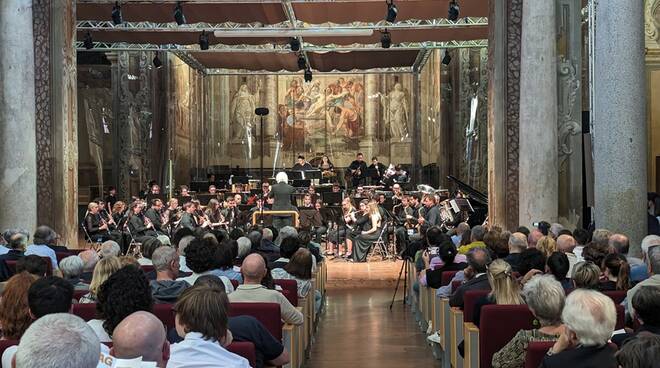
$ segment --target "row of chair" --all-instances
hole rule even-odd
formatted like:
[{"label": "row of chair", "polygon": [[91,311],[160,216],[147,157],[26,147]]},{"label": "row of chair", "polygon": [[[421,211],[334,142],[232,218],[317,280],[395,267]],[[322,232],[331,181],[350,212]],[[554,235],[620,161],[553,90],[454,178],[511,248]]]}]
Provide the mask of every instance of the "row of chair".
[{"label": "row of chair", "polygon": [[[440,344],[433,344],[434,356],[440,360],[443,368],[490,368],[493,355],[508,343],[519,330],[528,330],[540,327],[527,305],[487,305],[482,307],[479,328],[474,323],[474,306],[479,299],[490,292],[482,290],[469,291],[464,294],[464,310],[449,307],[449,299],[435,297],[438,290],[420,285],[419,298],[411,288],[408,297],[411,302],[412,310],[424,331],[430,332],[437,331],[441,338]],[[526,366],[537,368],[545,353],[552,345],[548,343],[532,343],[528,349]],[[619,304],[625,297],[625,292],[621,291],[604,292],[615,302],[617,314],[616,329],[623,328],[625,316],[623,307]],[[457,271],[447,271],[442,274],[441,285],[448,285]],[[416,280],[416,270],[411,263],[407,272],[411,280]],[[464,340],[464,358],[459,354],[457,346]],[[453,285],[451,289],[455,290],[457,286]]]}]

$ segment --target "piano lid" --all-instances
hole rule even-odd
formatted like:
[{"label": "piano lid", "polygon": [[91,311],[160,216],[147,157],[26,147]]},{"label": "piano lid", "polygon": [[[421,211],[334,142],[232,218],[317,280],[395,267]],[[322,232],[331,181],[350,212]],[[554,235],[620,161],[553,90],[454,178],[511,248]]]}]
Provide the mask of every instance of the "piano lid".
[{"label": "piano lid", "polygon": [[483,193],[475,189],[471,186],[463,182],[452,175],[448,175],[447,178],[456,184],[460,190],[464,192],[469,195],[471,199],[484,205],[488,206],[488,196]]}]

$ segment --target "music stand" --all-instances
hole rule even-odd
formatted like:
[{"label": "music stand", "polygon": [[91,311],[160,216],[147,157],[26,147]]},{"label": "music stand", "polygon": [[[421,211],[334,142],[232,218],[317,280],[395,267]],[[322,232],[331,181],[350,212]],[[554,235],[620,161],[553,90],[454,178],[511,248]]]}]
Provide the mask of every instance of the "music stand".
[{"label": "music stand", "polygon": [[311,184],[311,180],[307,179],[294,179],[293,181],[293,185],[291,186],[298,188],[308,188]]},{"label": "music stand", "polygon": [[341,192],[323,192],[322,195],[322,200],[324,205],[341,205],[341,204],[343,200],[343,193]]}]

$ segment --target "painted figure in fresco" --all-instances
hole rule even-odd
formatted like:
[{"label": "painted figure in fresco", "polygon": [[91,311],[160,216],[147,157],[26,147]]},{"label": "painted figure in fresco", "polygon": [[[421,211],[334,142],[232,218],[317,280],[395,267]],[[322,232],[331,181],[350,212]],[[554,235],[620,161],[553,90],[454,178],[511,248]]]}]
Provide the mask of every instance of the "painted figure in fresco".
[{"label": "painted figure in fresco", "polygon": [[242,84],[237,92],[234,96],[231,103],[231,115],[233,122],[233,139],[239,139],[246,136],[251,133],[255,117],[254,113],[257,103],[259,90],[254,94],[250,93],[246,84]]},{"label": "painted figure in fresco", "polygon": [[408,136],[408,127],[409,115],[407,98],[402,86],[400,83],[396,83],[392,91],[387,96],[381,96],[381,102],[384,108],[384,114],[386,122],[389,125],[392,138],[400,138]]},{"label": "painted figure in fresco", "polygon": [[339,106],[335,106],[334,112],[339,115],[339,120],[335,129],[334,134],[336,135],[342,128],[345,129],[346,136],[351,137],[357,137],[360,124],[360,116],[355,110],[345,107]]},{"label": "painted figure in fresco", "polygon": [[294,78],[296,79],[291,80],[290,84],[285,96],[285,101],[287,106],[291,109],[296,108],[301,101],[304,94],[304,90],[298,78]]}]

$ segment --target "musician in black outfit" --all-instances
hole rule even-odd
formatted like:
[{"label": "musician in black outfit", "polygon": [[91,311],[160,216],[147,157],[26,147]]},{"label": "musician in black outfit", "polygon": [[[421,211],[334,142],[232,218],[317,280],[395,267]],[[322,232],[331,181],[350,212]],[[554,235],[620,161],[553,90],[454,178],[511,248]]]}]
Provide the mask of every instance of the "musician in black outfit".
[{"label": "musician in black outfit", "polygon": [[109,226],[105,220],[101,218],[99,205],[95,202],[90,202],[88,205],[88,210],[84,220],[85,229],[92,242],[103,242],[112,239],[109,232]]},{"label": "musician in black outfit", "polygon": [[[273,198],[274,200],[272,207],[273,211],[286,211],[297,210],[291,203],[291,195],[295,192],[295,188],[288,184],[288,176],[283,172],[279,172],[276,176],[277,184],[273,185],[269,194],[269,198]],[[285,226],[292,226],[292,219],[290,215],[286,215],[284,216],[273,216],[273,226],[278,230]]]},{"label": "musician in black outfit", "polygon": [[236,201],[235,197],[230,196],[226,202],[226,208],[221,212],[225,220],[228,224],[229,228],[233,228],[237,224],[240,215],[240,211],[237,205],[238,205],[237,201]]},{"label": "musician in black outfit", "polygon": [[153,229],[159,234],[165,234],[165,230],[163,228],[161,217],[161,210],[163,206],[163,202],[159,199],[155,198],[157,199],[152,199],[151,203],[151,207],[145,212],[145,217],[149,219],[153,225]]},{"label": "musician in black outfit", "polygon": [[364,157],[362,153],[358,153],[355,160],[351,162],[348,169],[352,179],[352,185],[354,189],[360,185],[364,185],[366,180],[367,169],[367,165],[364,161]]},{"label": "musician in black outfit", "polygon": [[194,217],[194,213],[196,208],[192,202],[186,202],[183,206],[184,211],[181,217],[181,219],[178,225],[178,228],[187,228],[192,231],[193,231],[198,227],[198,223]]},{"label": "musician in black outfit", "polygon": [[373,185],[378,185],[381,181],[385,172],[387,169],[385,165],[379,162],[377,157],[374,156],[372,159],[372,164],[368,166],[368,171],[372,186]]},{"label": "musician in black outfit", "polygon": [[299,161],[293,166],[292,170],[295,171],[309,171],[313,170],[313,168],[309,162],[306,162],[305,158],[303,155],[299,155],[297,159]]},{"label": "musician in black outfit", "polygon": [[106,209],[110,212],[112,212],[112,209],[115,203],[118,201],[116,195],[116,189],[114,186],[110,186],[109,188],[108,186],[108,196],[105,197]]},{"label": "musician in black outfit", "polygon": [[156,237],[158,234],[154,231],[153,226],[149,219],[144,216],[142,212],[143,208],[141,203],[136,201],[131,205],[128,226],[131,234],[135,240],[142,243],[150,237]]}]

